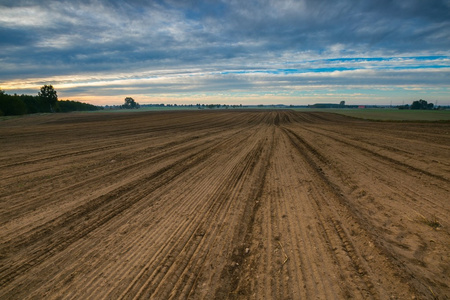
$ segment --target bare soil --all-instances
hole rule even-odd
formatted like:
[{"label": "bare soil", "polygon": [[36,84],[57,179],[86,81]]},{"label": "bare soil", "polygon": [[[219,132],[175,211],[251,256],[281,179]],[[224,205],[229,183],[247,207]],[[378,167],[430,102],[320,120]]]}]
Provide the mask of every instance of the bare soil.
[{"label": "bare soil", "polygon": [[357,120],[334,114],[287,111],[220,111],[65,114],[29,116],[0,121],[0,299],[343,299],[450,299],[450,123],[388,123]]}]

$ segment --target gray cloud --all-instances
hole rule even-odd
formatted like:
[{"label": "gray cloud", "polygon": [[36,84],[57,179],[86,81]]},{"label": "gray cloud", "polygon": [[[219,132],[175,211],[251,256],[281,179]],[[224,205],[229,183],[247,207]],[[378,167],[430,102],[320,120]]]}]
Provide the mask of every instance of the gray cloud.
[{"label": "gray cloud", "polygon": [[[266,71],[288,65],[293,68],[313,68],[311,61],[324,58],[367,57],[394,57],[434,55],[449,56],[450,42],[450,2],[446,0],[376,1],[287,0],[211,1],[186,1],[176,0],[144,1],[92,0],[62,1],[0,0],[0,63],[0,86],[12,80],[61,76],[95,76],[100,77],[116,73],[140,74],[147,71],[162,74],[167,70],[181,73],[199,69],[204,73],[232,70]],[[151,86],[159,93],[162,89],[200,91],[204,89],[210,91],[251,89],[259,84],[250,76],[228,74],[224,76],[214,76],[203,83],[204,78],[197,79],[200,83],[185,79],[180,84]],[[310,75],[310,80],[324,84],[348,84],[354,81],[350,76],[338,81],[329,71],[327,79]],[[376,71],[374,76],[367,77],[364,84],[370,81],[393,85],[392,80],[384,80],[386,71]],[[400,76],[407,83],[423,82],[418,73],[410,71],[408,76]],[[280,82],[279,76],[265,77],[266,85],[275,89]],[[365,69],[380,63],[375,60],[355,67]],[[280,80],[293,85],[293,75],[286,75]],[[448,69],[444,70],[440,78],[448,78]],[[349,61],[339,62],[349,67]],[[322,67],[328,66],[321,60]]]}]

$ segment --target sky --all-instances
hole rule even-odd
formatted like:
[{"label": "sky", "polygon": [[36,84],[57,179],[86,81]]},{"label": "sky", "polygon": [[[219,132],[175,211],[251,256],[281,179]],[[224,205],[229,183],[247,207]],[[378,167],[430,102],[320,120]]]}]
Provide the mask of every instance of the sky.
[{"label": "sky", "polygon": [[53,84],[60,99],[76,100],[99,105],[123,104],[125,97],[132,97],[139,103],[193,104],[200,103],[241,104],[275,104],[302,105],[318,103],[330,103],[396,105],[423,99],[439,105],[450,105],[450,0],[191,0],[126,0],[0,0],[0,88],[8,93],[36,95],[43,84]]}]

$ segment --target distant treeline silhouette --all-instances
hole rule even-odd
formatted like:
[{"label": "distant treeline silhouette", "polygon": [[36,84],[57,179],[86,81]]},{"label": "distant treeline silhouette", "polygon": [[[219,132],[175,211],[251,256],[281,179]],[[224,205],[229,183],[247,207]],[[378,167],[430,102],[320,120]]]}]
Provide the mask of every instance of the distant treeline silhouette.
[{"label": "distant treeline silhouette", "polygon": [[411,105],[405,104],[407,105],[398,106],[399,109],[403,109],[422,110],[429,110],[436,109],[433,103],[429,103],[425,100],[421,99],[420,100],[414,101],[413,102]]},{"label": "distant treeline silhouette", "polygon": [[[94,111],[103,109],[103,107],[93,105],[76,101],[66,100],[57,100],[56,91],[54,91],[52,85],[48,86],[41,87],[41,91],[37,96],[27,95],[9,95],[0,89],[0,116],[4,116],[19,115],[39,113],[61,112],[84,111]],[[48,92],[50,91],[52,98],[49,100]]]}]

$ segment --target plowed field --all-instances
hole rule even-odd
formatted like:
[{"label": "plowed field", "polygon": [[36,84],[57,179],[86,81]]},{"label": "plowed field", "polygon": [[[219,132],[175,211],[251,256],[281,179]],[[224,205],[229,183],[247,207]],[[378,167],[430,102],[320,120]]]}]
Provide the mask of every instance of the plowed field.
[{"label": "plowed field", "polygon": [[216,111],[67,114],[30,116],[0,121],[0,299],[334,299],[350,298],[363,299],[448,299],[450,295],[450,123],[403,123],[362,121],[333,114],[286,111]]}]

